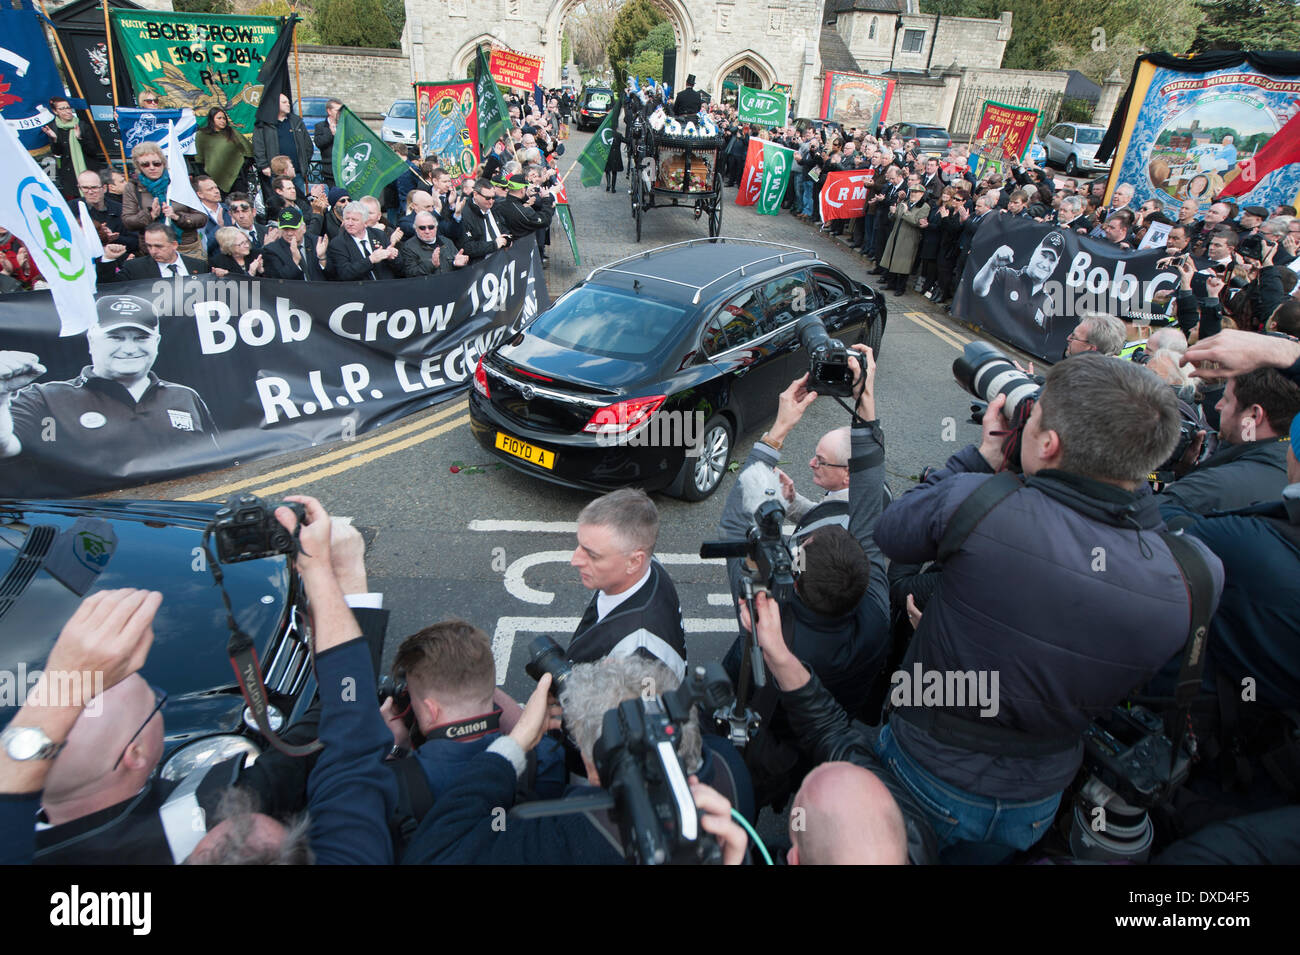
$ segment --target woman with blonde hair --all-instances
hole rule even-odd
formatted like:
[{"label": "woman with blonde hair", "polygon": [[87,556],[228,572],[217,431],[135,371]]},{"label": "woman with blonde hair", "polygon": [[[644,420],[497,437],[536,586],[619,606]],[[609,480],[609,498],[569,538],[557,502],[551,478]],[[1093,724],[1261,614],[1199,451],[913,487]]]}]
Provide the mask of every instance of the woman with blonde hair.
[{"label": "woman with blonde hair", "polygon": [[179,253],[204,260],[207,256],[201,233],[208,221],[207,214],[178,203],[170,203],[167,198],[170,179],[164,154],[156,142],[147,141],[139,144],[132,150],[132,159],[137,174],[129,180],[122,194],[122,221],[126,229],[138,233],[143,241],[143,229],[156,222],[161,222],[170,228],[179,245]]}]

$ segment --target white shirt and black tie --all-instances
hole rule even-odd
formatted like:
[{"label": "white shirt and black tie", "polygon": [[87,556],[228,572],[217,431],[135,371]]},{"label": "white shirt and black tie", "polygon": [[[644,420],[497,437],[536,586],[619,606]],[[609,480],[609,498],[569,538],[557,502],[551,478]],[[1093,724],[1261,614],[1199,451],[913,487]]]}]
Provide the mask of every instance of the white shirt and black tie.
[{"label": "white shirt and black tie", "polygon": [[[364,257],[369,260],[374,250],[369,238],[368,231],[360,237],[354,237],[354,241],[356,242]],[[377,279],[373,270],[373,261],[369,273],[370,279]]]},{"label": "white shirt and black tie", "polygon": [[166,264],[160,264],[160,273],[162,277],[185,276],[189,274],[184,264],[182,259],[178,256],[174,262]]}]

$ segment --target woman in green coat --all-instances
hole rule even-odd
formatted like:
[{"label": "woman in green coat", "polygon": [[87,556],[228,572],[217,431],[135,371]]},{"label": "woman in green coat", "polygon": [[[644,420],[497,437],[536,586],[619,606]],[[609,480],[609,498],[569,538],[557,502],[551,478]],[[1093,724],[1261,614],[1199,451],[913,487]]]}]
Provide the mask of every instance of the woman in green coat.
[{"label": "woman in green coat", "polygon": [[216,107],[209,110],[205,127],[198,131],[195,138],[196,162],[217,184],[224,196],[234,189],[246,161],[254,155],[250,141],[234,127],[225,109]]},{"label": "woman in green coat", "polygon": [[900,197],[893,211],[893,229],[885,245],[880,264],[888,272],[883,288],[894,290],[896,297],[904,293],[906,281],[918,253],[921,241],[922,221],[927,219],[932,209],[926,199],[924,186],[918,183],[910,186],[906,201]]}]

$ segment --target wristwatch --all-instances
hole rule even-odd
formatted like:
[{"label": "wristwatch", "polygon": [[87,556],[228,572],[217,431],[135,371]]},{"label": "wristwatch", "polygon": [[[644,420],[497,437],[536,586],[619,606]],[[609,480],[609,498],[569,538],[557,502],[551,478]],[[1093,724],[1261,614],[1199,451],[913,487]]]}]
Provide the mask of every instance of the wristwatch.
[{"label": "wristwatch", "polygon": [[774,449],[778,451],[782,450],[783,443],[783,439],[776,439],[771,436],[769,432],[765,432],[760,438],[760,442],[766,444]]},{"label": "wristwatch", "polygon": [[44,760],[54,758],[67,743],[54,743],[40,727],[24,726],[17,727],[9,726],[0,733],[0,743],[4,748],[9,758],[16,761]]}]

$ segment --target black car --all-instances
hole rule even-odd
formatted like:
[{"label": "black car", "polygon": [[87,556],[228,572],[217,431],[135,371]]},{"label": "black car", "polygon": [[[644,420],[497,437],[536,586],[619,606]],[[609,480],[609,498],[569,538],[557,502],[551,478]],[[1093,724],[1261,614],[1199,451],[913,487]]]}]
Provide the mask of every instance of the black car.
[{"label": "black car", "polygon": [[611,109],[614,97],[613,91],[607,87],[585,87],[580,95],[575,108],[578,129],[596,128],[604,120]]},{"label": "black car", "polygon": [[484,355],[476,369],[470,404],[472,432],[486,451],[521,471],[561,485],[605,491],[631,485],[698,501],[715,491],[730,461],[736,436],[754,428],[775,414],[780,391],[809,367],[796,325],[809,315],[820,319],[830,334],[849,344],[863,341],[878,351],[886,320],[886,307],[878,293],[804,250],[754,240],[699,239],[663,247],[598,268],[523,329]]},{"label": "black car", "polygon": [[[0,671],[29,676],[43,665],[60,631],[87,594],[124,587],[158,590],[164,597],[153,626],[155,640],[140,675],[169,695],[163,711],[166,743],[161,772],[165,778],[180,778],[193,770],[243,752],[254,755],[266,747],[263,738],[245,723],[245,706],[228,656],[226,614],[201,547],[202,532],[221,504],[162,501],[0,500]],[[310,702],[315,690],[298,575],[282,555],[223,566],[225,581],[240,627],[253,638],[271,703],[273,729],[292,722]],[[0,704],[0,727],[12,718],[22,700],[8,697]]]}]

